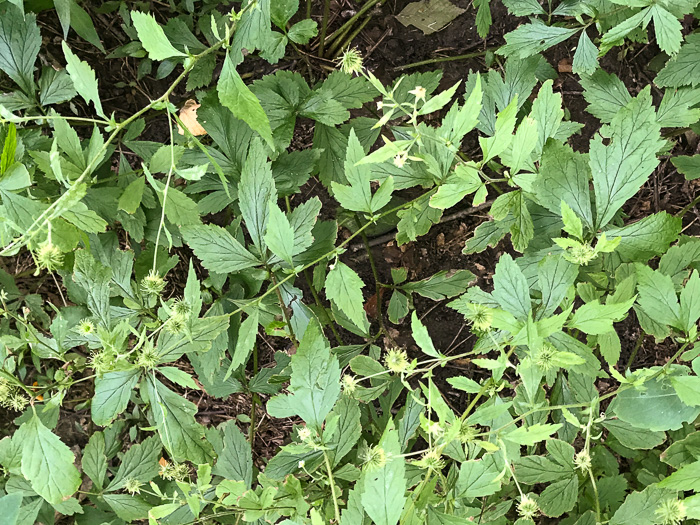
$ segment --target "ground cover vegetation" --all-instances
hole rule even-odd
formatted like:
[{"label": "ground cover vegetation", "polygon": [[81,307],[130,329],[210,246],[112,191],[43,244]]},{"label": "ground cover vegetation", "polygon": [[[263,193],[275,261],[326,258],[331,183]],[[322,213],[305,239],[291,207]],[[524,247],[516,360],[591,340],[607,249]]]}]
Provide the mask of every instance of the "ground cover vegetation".
[{"label": "ground cover vegetation", "polygon": [[[483,0],[433,3],[272,0],[81,3],[75,0],[4,0],[0,6],[0,517],[8,525],[238,524],[445,525],[467,524],[672,525],[700,520],[700,343],[700,185],[700,8],[697,0]],[[435,13],[454,13],[446,20],[430,20]]]}]

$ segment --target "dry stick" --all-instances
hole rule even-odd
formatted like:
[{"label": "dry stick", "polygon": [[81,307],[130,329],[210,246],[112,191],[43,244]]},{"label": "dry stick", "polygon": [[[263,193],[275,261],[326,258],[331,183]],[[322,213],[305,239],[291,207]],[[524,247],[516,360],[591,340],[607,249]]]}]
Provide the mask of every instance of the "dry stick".
[{"label": "dry stick", "polygon": [[[490,206],[494,201],[490,200],[479,205],[455,212],[442,218],[438,224],[442,224],[463,218],[473,214],[481,210]],[[392,230],[392,231],[369,240],[369,246],[374,247],[385,243],[394,240],[397,232],[396,229]],[[349,247],[352,252],[358,251],[364,247],[364,243],[357,243]]]},{"label": "dry stick", "polygon": [[481,56],[483,56],[490,51],[495,51],[499,47],[491,47],[481,51],[475,52],[449,57],[440,57],[417,62],[401,66],[395,67],[394,70],[398,71],[439,63],[460,60],[464,60]]}]

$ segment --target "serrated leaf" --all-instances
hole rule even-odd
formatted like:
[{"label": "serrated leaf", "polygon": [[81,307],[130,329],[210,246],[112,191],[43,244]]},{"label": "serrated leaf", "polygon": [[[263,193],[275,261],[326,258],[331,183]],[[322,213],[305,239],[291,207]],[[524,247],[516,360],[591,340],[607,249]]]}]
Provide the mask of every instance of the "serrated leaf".
[{"label": "serrated leaf", "polygon": [[674,55],[680,50],[683,39],[682,28],[681,24],[676,17],[660,5],[656,4],[651,6],[650,10],[654,24],[657,43],[662,51],[670,55]]},{"label": "serrated leaf", "polygon": [[647,266],[637,265],[638,290],[639,294],[638,300],[639,304],[646,314],[659,323],[675,327],[679,329],[683,328],[683,324],[680,320],[680,307],[673,283],[671,277],[660,272],[653,270]]},{"label": "serrated leaf", "polygon": [[224,380],[228,379],[231,373],[242,365],[246,363],[253,349],[258,330],[259,314],[257,307],[241,324],[238,331],[238,336],[234,350],[231,359],[231,364]]},{"label": "serrated leaf", "polygon": [[445,356],[435,349],[431,338],[427,330],[418,318],[415,311],[413,311],[411,319],[411,327],[413,338],[424,353],[432,357],[440,359]]},{"label": "serrated leaf", "polygon": [[658,515],[655,511],[663,501],[671,496],[669,492],[654,485],[651,485],[641,492],[634,492],[628,495],[624,502],[617,510],[609,521],[609,525],[652,525],[656,524]]},{"label": "serrated leaf", "polygon": [[596,300],[587,303],[578,308],[568,323],[569,327],[583,331],[584,333],[596,335],[605,333],[613,329],[612,323],[620,320],[625,317],[634,302],[635,298],[633,298],[628,301],[611,304],[601,304]]},{"label": "serrated leaf", "polygon": [[607,238],[612,239],[620,237],[620,242],[613,254],[624,262],[629,262],[633,261],[644,262],[657,255],[665,253],[669,245],[677,239],[682,227],[682,221],[680,217],[676,217],[665,212],[661,212],[646,217],[636,222],[620,228],[612,228],[605,231]]},{"label": "serrated leaf", "polygon": [[254,139],[245,162],[238,187],[239,207],[247,229],[259,253],[264,254],[266,247],[264,240],[269,214],[269,201],[276,201],[276,192],[271,170],[264,147],[259,139]]},{"label": "serrated leaf", "polygon": [[59,437],[46,428],[35,411],[33,415],[28,421],[23,423],[13,436],[13,440],[21,444],[22,453],[21,468],[22,474],[31,484],[33,490],[51,504],[59,504],[74,494],[80,485],[81,481],[81,476],[74,464],[75,456],[68,446],[61,441]]},{"label": "serrated leaf", "polygon": [[34,83],[33,76],[34,66],[41,44],[41,37],[36,21],[36,16],[33,12],[26,15],[16,6],[8,2],[0,7],[0,69],[6,73],[11,79],[17,83],[26,94],[34,94]]},{"label": "serrated leaf", "polygon": [[689,85],[695,86],[700,85],[700,62],[696,59],[700,52],[700,34],[687,34],[685,42],[676,56],[667,62],[665,66],[655,78],[655,83],[661,87],[677,87]]},{"label": "serrated leaf", "polygon": [[309,40],[317,35],[318,30],[316,21],[309,19],[304,19],[294,24],[288,31],[287,35],[290,40],[301,45],[305,45]]},{"label": "serrated leaf", "polygon": [[366,467],[363,471],[360,482],[363,489],[361,497],[362,506],[369,517],[376,525],[396,525],[401,516],[406,499],[405,492],[406,485],[405,478],[405,464],[403,459],[397,433],[391,421],[387,426],[381,439],[378,444],[383,450],[388,460],[380,467],[370,468]]},{"label": "serrated leaf", "polygon": [[612,219],[622,205],[637,192],[653,170],[659,163],[656,154],[664,143],[660,136],[660,127],[657,122],[648,87],[615,115],[610,125],[610,142],[605,146],[600,135],[594,138],[590,144],[589,162],[593,177],[593,184],[596,200],[596,227],[604,226]]},{"label": "serrated leaf", "polygon": [[581,32],[573,59],[572,66],[573,73],[578,74],[593,74],[598,67],[598,50],[588,36],[585,27]]},{"label": "serrated leaf", "polygon": [[125,410],[130,398],[132,392],[138,382],[140,375],[138,370],[130,370],[128,371],[121,371],[109,372],[95,379],[95,393],[92,400],[91,407],[91,415],[94,423],[101,426],[105,426],[111,423],[119,414]]},{"label": "serrated leaf", "polygon": [[504,435],[504,439],[522,445],[534,445],[534,444],[547,439],[561,428],[563,424],[542,424],[538,423],[527,427],[522,426]]},{"label": "serrated leaf", "polygon": [[235,421],[231,420],[223,424],[220,428],[223,432],[223,449],[219,452],[217,461],[211,474],[221,476],[228,480],[240,481],[244,482],[247,489],[251,487],[253,472],[253,464],[251,447],[249,443],[236,425]]},{"label": "serrated leaf", "polygon": [[286,215],[280,209],[275,202],[271,201],[268,204],[269,211],[264,240],[270,251],[278,257],[293,266],[292,258],[294,251],[294,242],[295,236],[294,231]]},{"label": "serrated leaf", "polygon": [[515,56],[519,58],[526,58],[541,52],[567,39],[578,31],[578,29],[569,29],[561,27],[546,25],[538,19],[534,19],[531,23],[525,24],[510,32],[505,35],[506,44],[499,49],[498,53],[505,56]]},{"label": "serrated leaf", "polygon": [[204,440],[204,428],[195,420],[194,415],[197,411],[197,406],[170,390],[152,375],[149,375],[142,388],[142,392],[146,392],[150,406],[150,417],[157,429],[162,442],[169,453],[176,461],[188,460],[197,464],[208,463],[214,454],[209,442]]},{"label": "serrated leaf", "polygon": [[365,285],[362,280],[355,271],[342,262],[338,261],[327,275],[325,285],[326,295],[357,327],[362,327],[366,321],[366,316],[363,305],[364,301],[362,293],[362,289]]},{"label": "serrated leaf", "polygon": [[102,490],[103,484],[107,469],[107,459],[105,455],[105,440],[103,432],[96,432],[91,437],[84,449],[81,464],[83,472],[91,479],[94,485],[98,490]]},{"label": "serrated leaf", "polygon": [[161,457],[162,445],[157,436],[150,436],[140,443],[133,445],[127,450],[122,459],[116,474],[105,490],[108,491],[116,491],[123,488],[128,480],[135,480],[143,483],[147,483],[157,475],[160,469],[159,458]]},{"label": "serrated leaf", "polygon": [[584,97],[589,104],[587,111],[605,123],[610,123],[620,109],[626,106],[632,99],[624,83],[613,73],[609,74],[600,68],[590,76],[581,76],[580,84],[584,89]]},{"label": "serrated leaf", "polygon": [[235,117],[244,121],[265,140],[271,149],[275,148],[269,120],[258,99],[245,84],[238,73],[235,66],[228,53],[227,53],[217,86],[220,102],[229,109]]},{"label": "serrated leaf", "polygon": [[92,102],[98,115],[107,118],[104,113],[99,95],[98,84],[94,71],[86,62],[81,61],[70,49],[64,40],[62,46],[63,52],[67,62],[66,69],[76,90],[80,95],[88,104]]},{"label": "serrated leaf", "polygon": [[186,226],[181,229],[182,236],[208,270],[223,274],[235,272],[258,265],[259,261],[249,252],[234,237],[221,227],[211,224],[206,225],[200,225]]},{"label": "serrated leaf", "polygon": [[279,395],[271,399],[267,404],[268,412],[274,417],[289,417],[293,415],[298,415],[309,425],[319,430],[328,414],[332,409],[340,393],[340,368],[337,358],[331,354],[329,345],[317,323],[311,322],[307,328],[296,352],[291,358],[291,378],[289,390],[292,394],[286,395]]},{"label": "serrated leaf", "polygon": [[139,39],[148,53],[151,60],[161,61],[173,57],[186,56],[185,54],[175,49],[168,39],[162,27],[158,24],[153,15],[133,10],[130,14],[134,26],[138,34]]},{"label": "serrated leaf", "polygon": [[470,498],[489,496],[497,492],[500,488],[500,472],[490,460],[486,459],[470,460],[462,462],[459,471],[459,476],[455,488],[456,493],[460,496]]},{"label": "serrated leaf", "polygon": [[492,293],[494,299],[496,299],[503,309],[511,313],[518,319],[524,320],[529,317],[531,310],[531,303],[527,281],[521,270],[509,254],[502,255],[497,264],[494,276],[494,289]]}]

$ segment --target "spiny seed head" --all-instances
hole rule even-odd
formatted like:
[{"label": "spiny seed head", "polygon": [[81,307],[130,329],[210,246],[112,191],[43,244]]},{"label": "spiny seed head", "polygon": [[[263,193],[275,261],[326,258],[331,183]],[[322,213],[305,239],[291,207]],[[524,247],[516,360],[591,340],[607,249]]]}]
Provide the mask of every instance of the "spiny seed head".
[{"label": "spiny seed head", "polygon": [[173,334],[177,334],[181,332],[185,329],[186,324],[186,320],[179,316],[171,316],[168,320],[165,326],[167,331]]},{"label": "spiny seed head", "polygon": [[173,302],[171,308],[171,317],[175,316],[184,319],[188,319],[192,310],[188,302],[183,299],[178,299]]},{"label": "spiny seed head", "polygon": [[467,443],[474,440],[478,434],[477,428],[471,425],[466,422],[462,422],[460,427],[460,431],[459,438],[462,443]]},{"label": "spiny seed head", "polygon": [[548,371],[554,367],[554,358],[557,352],[557,351],[551,344],[547,343],[543,343],[538,349],[534,356],[534,361],[537,366],[544,371]]},{"label": "spiny seed head", "polygon": [[76,327],[77,332],[82,335],[86,336],[93,333],[95,329],[95,326],[91,320],[86,318],[80,320]]},{"label": "spiny seed head", "polygon": [[667,499],[662,502],[656,510],[655,512],[658,517],[662,525],[678,525],[686,518],[687,512],[684,502],[677,499]]},{"label": "spiny seed head", "polygon": [[140,494],[140,489],[143,484],[139,481],[135,479],[127,479],[124,486],[125,490],[131,494]]},{"label": "spiny seed head", "polygon": [[0,399],[0,405],[8,409],[13,410],[19,412],[23,411],[29,403],[29,399],[22,394],[16,387],[12,387],[11,392],[4,397],[5,398]]},{"label": "spiny seed head", "polygon": [[351,396],[355,391],[358,383],[355,377],[354,377],[347,374],[342,377],[342,382],[343,392]]},{"label": "spiny seed head", "polygon": [[387,460],[386,453],[383,448],[378,446],[374,446],[366,450],[366,451],[362,456],[363,464],[364,462],[366,469],[373,470],[381,468],[385,465]]},{"label": "spiny seed head", "polygon": [[466,317],[472,321],[474,329],[480,332],[488,331],[491,327],[493,320],[493,310],[485,305],[477,303],[471,303],[469,306],[469,312]]},{"label": "spiny seed head", "polygon": [[539,509],[537,502],[532,498],[528,495],[523,495],[520,502],[517,507],[518,512],[519,516],[525,519],[532,519],[538,515]]},{"label": "spiny seed head", "polygon": [[49,271],[53,271],[60,267],[63,263],[63,254],[57,246],[48,241],[41,244],[37,250],[35,255],[35,259],[37,264],[37,269],[46,269]]},{"label": "spiny seed head", "polygon": [[174,480],[179,481],[183,481],[189,474],[189,469],[186,464],[172,463],[167,461],[163,461],[160,468],[159,475],[163,478],[170,481]]},{"label": "spiny seed head", "polygon": [[445,465],[445,461],[443,460],[441,455],[439,451],[435,449],[430,449],[432,450],[427,451],[417,463],[421,467],[437,471],[439,471],[443,469]]},{"label": "spiny seed head", "polygon": [[142,368],[146,369],[150,369],[154,368],[158,365],[160,358],[159,354],[154,347],[152,343],[147,342],[142,349],[138,355],[137,361],[137,365]]},{"label": "spiny seed head", "polygon": [[591,469],[592,463],[591,457],[588,451],[584,449],[577,453],[574,458],[575,467],[585,472],[589,471]]},{"label": "spiny seed head", "polygon": [[344,72],[348,74],[356,74],[361,72],[363,67],[363,59],[361,53],[355,48],[348,48],[338,60],[338,67]]},{"label": "spiny seed head", "polygon": [[385,356],[385,365],[393,373],[399,374],[407,371],[409,367],[408,357],[405,351],[397,348],[391,348]]},{"label": "spiny seed head", "polygon": [[115,354],[105,349],[92,351],[89,361],[89,365],[94,369],[98,376],[100,376],[115,369],[116,358]]},{"label": "spiny seed head", "polygon": [[157,296],[162,292],[165,287],[166,283],[165,279],[159,275],[158,271],[152,270],[141,280],[140,287],[144,294]]},{"label": "spiny seed head", "polygon": [[580,265],[587,265],[591,261],[596,258],[596,254],[594,248],[589,245],[585,244],[579,244],[571,248],[569,255],[570,260],[574,263]]}]

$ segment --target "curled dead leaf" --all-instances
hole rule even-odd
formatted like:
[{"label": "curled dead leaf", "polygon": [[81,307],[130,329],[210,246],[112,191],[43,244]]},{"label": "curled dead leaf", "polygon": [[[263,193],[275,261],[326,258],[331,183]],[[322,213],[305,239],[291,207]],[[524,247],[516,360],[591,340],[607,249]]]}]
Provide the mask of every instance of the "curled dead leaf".
[{"label": "curled dead leaf", "polygon": [[[192,99],[188,99],[179,112],[179,118],[192,135],[197,136],[206,135],[207,131],[200,125],[197,119],[197,110],[201,105]],[[178,132],[180,135],[184,135],[184,131],[178,123]]]}]

